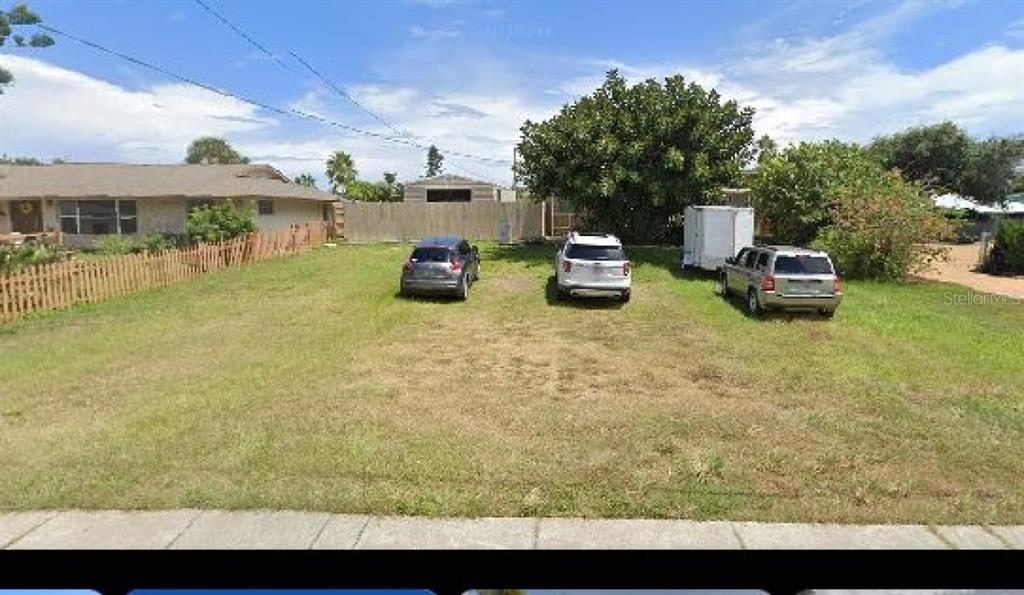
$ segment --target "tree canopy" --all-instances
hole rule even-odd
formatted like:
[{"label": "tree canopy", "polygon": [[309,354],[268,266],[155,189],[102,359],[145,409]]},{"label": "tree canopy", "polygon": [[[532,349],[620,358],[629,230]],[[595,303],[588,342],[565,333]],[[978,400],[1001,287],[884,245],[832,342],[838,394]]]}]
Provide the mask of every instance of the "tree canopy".
[{"label": "tree canopy", "polygon": [[381,181],[374,183],[361,180],[354,180],[347,188],[345,194],[347,198],[369,202],[397,202],[403,200],[403,185],[397,182],[397,174],[390,172],[385,172]]},{"label": "tree canopy", "polygon": [[293,182],[299,185],[315,188],[317,187],[316,181],[313,175],[309,172],[305,172],[300,174],[293,179]]},{"label": "tree canopy", "polygon": [[249,163],[249,158],[241,155],[224,139],[215,137],[205,136],[192,141],[187,149],[185,162],[189,164],[244,164]]},{"label": "tree canopy", "polygon": [[797,144],[763,155],[753,184],[755,213],[773,243],[815,245],[828,251],[843,275],[897,280],[924,267],[944,253],[943,249],[935,247],[933,243],[947,238],[950,231],[948,224],[918,183],[906,181],[896,170],[888,170],[868,151],[858,145],[831,141]]},{"label": "tree canopy", "polygon": [[331,193],[341,193],[346,191],[347,187],[355,181],[358,173],[351,155],[343,151],[338,150],[333,153],[326,162],[326,173],[330,186]]},{"label": "tree canopy", "polygon": [[436,146],[432,145],[428,149],[425,175],[428,177],[439,175],[442,171],[443,156],[437,148]]},{"label": "tree canopy", "polygon": [[1024,155],[1024,139],[1020,136],[979,141],[971,137],[954,122],[946,121],[938,124],[912,127],[894,134],[876,137],[868,148],[888,169],[897,169],[907,179],[918,182],[927,190],[934,193],[956,192],[972,198],[979,202],[992,204],[1002,201],[1010,191],[1015,172],[1014,167]]},{"label": "tree canopy", "polygon": [[558,114],[543,122],[528,121],[523,125],[516,173],[536,198],[553,197],[570,202],[591,228],[613,232],[628,241],[662,241],[669,236],[669,218],[692,204],[712,204],[720,200],[720,189],[738,180],[742,166],[754,156],[753,109],[724,99],[714,90],[708,90],[677,75],[665,79],[663,84],[653,79],[631,86],[613,69],[600,88],[590,95],[563,107]]},{"label": "tree canopy", "polygon": [[[14,6],[9,12],[0,11],[0,46],[4,45],[8,37],[13,39],[16,47],[30,47],[41,48],[54,45],[54,41],[50,36],[43,33],[34,33],[27,41],[22,34],[14,34],[12,27],[17,27],[35,25],[42,22],[41,18],[24,4]],[[4,87],[10,85],[14,80],[13,74],[0,66],[0,94],[3,94]]]},{"label": "tree canopy", "polygon": [[773,241],[798,245],[805,245],[815,239],[822,228],[830,223],[830,210],[832,198],[837,190],[865,171],[879,176],[885,169],[871,154],[856,145],[831,140],[817,143],[801,143],[766,154],[761,158],[753,186],[753,196],[755,212],[760,222],[765,226]]}]

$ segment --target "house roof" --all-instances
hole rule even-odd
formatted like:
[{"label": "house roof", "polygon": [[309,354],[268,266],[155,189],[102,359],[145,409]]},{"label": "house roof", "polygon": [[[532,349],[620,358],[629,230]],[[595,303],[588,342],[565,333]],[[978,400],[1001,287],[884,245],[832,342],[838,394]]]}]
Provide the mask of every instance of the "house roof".
[{"label": "house roof", "polygon": [[475,180],[467,177],[451,174],[441,174],[436,176],[424,177],[408,183],[405,186],[420,184],[457,185],[482,185],[495,186],[490,182]]},{"label": "house roof", "polygon": [[[1010,201],[1001,207],[995,207],[979,204],[974,202],[969,199],[954,193],[948,193],[933,197],[934,202],[937,207],[955,210],[972,210],[984,214],[1014,214],[1024,212],[1024,205],[1020,202]],[[1013,195],[1007,197],[1008,199],[1013,198]]]},{"label": "house roof", "polygon": [[70,163],[40,166],[14,165],[0,165],[0,199],[39,198],[133,198],[156,197],[219,198],[244,198],[257,197],[327,201],[338,200],[337,196],[312,188],[296,184],[270,165],[258,164],[230,165],[148,165],[101,163]]}]

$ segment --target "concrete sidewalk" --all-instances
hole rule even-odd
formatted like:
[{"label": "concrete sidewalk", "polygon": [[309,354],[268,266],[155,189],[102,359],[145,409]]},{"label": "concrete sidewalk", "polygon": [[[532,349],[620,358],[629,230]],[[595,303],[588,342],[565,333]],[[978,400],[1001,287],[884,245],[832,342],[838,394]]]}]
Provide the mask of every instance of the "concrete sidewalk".
[{"label": "concrete sidewalk", "polygon": [[0,513],[0,549],[42,549],[63,548],[86,549],[241,549],[245,548],[316,549],[490,549],[857,549],[1024,549],[1024,526],[837,525],[675,520],[594,520],[551,518],[434,519],[415,517],[380,517],[280,511],[214,511],[182,510],[145,512],[109,511],[58,511]]}]

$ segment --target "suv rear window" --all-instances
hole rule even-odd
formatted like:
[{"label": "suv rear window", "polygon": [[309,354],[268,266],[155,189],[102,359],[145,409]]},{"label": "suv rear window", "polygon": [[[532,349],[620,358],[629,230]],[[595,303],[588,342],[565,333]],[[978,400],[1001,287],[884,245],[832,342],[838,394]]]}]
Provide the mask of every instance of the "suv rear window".
[{"label": "suv rear window", "polygon": [[788,275],[808,275],[833,274],[833,269],[828,259],[820,256],[800,255],[796,256],[776,256],[774,272],[777,274]]},{"label": "suv rear window", "polygon": [[566,257],[572,259],[599,261],[618,261],[625,260],[625,256],[624,252],[621,248],[609,246],[602,246],[582,244],[572,244],[566,253]]},{"label": "suv rear window", "polygon": [[416,262],[447,262],[450,258],[450,252],[448,248],[440,247],[418,247],[413,250],[411,257],[411,261]]}]

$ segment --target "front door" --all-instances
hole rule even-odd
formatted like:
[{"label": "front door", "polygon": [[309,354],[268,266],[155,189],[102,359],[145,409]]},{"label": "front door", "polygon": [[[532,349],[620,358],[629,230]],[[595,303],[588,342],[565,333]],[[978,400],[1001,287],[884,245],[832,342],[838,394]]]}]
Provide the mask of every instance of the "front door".
[{"label": "front door", "polygon": [[38,233],[42,231],[42,220],[41,201],[35,200],[21,200],[19,201],[11,201],[10,205],[12,226],[14,232],[23,234]]}]

